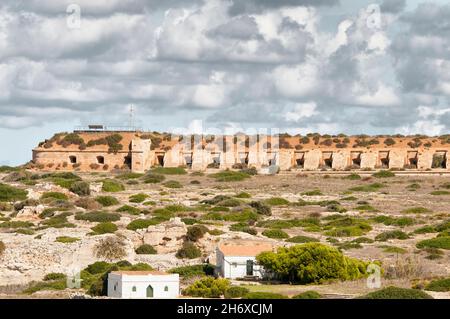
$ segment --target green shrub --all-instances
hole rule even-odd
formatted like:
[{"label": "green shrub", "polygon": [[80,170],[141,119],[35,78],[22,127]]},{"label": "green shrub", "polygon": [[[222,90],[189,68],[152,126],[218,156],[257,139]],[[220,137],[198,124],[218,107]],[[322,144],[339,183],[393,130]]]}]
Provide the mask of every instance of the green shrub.
[{"label": "green shrub", "polygon": [[421,234],[432,233],[436,232],[436,231],[435,227],[431,226],[425,226],[418,228],[413,231],[414,234]]},{"label": "green shrub", "polygon": [[53,290],[63,290],[67,288],[66,284],[66,280],[56,280],[54,281],[47,281],[39,282],[31,284],[28,288],[23,291],[23,293],[28,294],[32,294],[38,291]]},{"label": "green shrub", "polygon": [[138,193],[140,194],[136,194],[129,197],[129,201],[133,203],[141,203],[145,201],[149,196],[143,193]]},{"label": "green shrub", "polygon": [[66,196],[65,194],[58,192],[46,192],[41,196],[41,200],[48,199],[63,200],[68,200],[67,194]]},{"label": "green shrub", "polygon": [[228,182],[241,181],[251,177],[252,176],[248,174],[243,172],[239,172],[227,170],[212,174],[210,174],[209,177],[213,178],[217,181],[222,182]]},{"label": "green shrub", "polygon": [[0,173],[5,173],[16,172],[20,170],[20,168],[18,167],[14,167],[3,165],[4,166],[0,166]]},{"label": "green shrub", "polygon": [[125,190],[125,189],[124,185],[119,182],[112,180],[108,179],[103,181],[102,190],[102,191],[107,192],[120,192]]},{"label": "green shrub", "polygon": [[109,196],[99,196],[95,198],[95,201],[102,205],[102,206],[107,207],[108,207],[120,204],[119,203],[119,202],[115,197]]},{"label": "green shrub", "polygon": [[321,283],[325,281],[334,279],[345,280],[351,280],[361,278],[366,276],[366,268],[368,263],[343,255],[338,249],[318,243],[307,243],[286,248],[286,247],[278,248],[277,252],[263,252],[256,257],[257,262],[267,270],[272,272],[281,280],[304,284],[313,283]]},{"label": "green shrub", "polygon": [[281,294],[268,292],[251,292],[242,297],[244,298],[242,299],[287,299],[287,297]]},{"label": "green shrub", "polygon": [[103,212],[99,211],[101,212],[90,212],[81,214],[77,214],[75,217],[76,220],[84,220],[92,222],[112,222],[120,220],[120,214],[113,213],[107,212]]},{"label": "green shrub", "polygon": [[56,238],[56,242],[65,243],[73,243],[81,240],[78,238],[66,236],[61,236]]},{"label": "green shrub", "polygon": [[125,248],[126,244],[123,238],[116,236],[108,236],[110,237],[103,238],[95,245],[94,249],[94,253],[97,258],[108,260],[110,261],[114,260],[119,259],[119,260],[127,255]]},{"label": "green shrub", "polygon": [[373,219],[374,221],[378,223],[382,223],[386,225],[393,225],[402,227],[407,226],[414,225],[416,221],[412,218],[406,217],[396,218],[384,215],[381,215],[374,218]]},{"label": "green shrub", "polygon": [[76,181],[71,185],[69,189],[71,192],[80,196],[89,196],[90,194],[90,184],[86,182],[82,181]]},{"label": "green shrub", "polygon": [[299,294],[292,297],[292,299],[318,299],[322,298],[321,294],[315,291],[306,291],[304,292]]},{"label": "green shrub", "polygon": [[262,232],[262,236],[263,235],[270,238],[277,239],[282,239],[289,238],[289,236],[287,233],[280,229],[270,229]]},{"label": "green shrub", "polygon": [[[354,237],[363,235],[373,228],[366,222],[355,218],[337,215],[337,216],[329,221],[324,227],[324,229],[328,230],[324,233],[328,236],[341,237]],[[331,218],[331,216],[327,217]]]},{"label": "green shrub", "polygon": [[302,243],[315,242],[319,242],[319,240],[315,238],[306,236],[302,236],[298,235],[300,236],[295,236],[285,240],[288,242],[295,243]]},{"label": "green shrub", "polygon": [[371,175],[374,177],[379,178],[384,178],[395,177],[395,173],[391,172],[393,171],[383,170],[381,170]]},{"label": "green shrub", "polygon": [[189,241],[195,242],[202,238],[203,238],[204,235],[208,230],[205,226],[201,225],[196,225],[192,226],[189,226],[187,230],[186,237]]},{"label": "green shrub", "polygon": [[430,192],[430,195],[438,196],[443,195],[450,195],[450,191],[438,190],[436,191],[434,191]]},{"label": "green shrub", "polygon": [[182,247],[177,251],[176,256],[177,258],[182,259],[193,259],[197,258],[201,256],[201,252],[199,248],[196,247],[194,243],[187,241],[185,242],[184,242]]},{"label": "green shrub", "polygon": [[365,185],[349,188],[349,191],[354,192],[375,192],[384,187],[386,186],[380,183],[373,183],[371,184]]},{"label": "green shrub", "polygon": [[124,205],[116,210],[116,212],[124,212],[133,215],[139,215],[141,211],[141,210],[135,207],[128,205]]},{"label": "green shrub", "polygon": [[427,286],[426,284],[425,290],[441,292],[446,292],[450,291],[450,278],[444,278],[440,279],[432,280]]},{"label": "green shrub", "polygon": [[258,201],[254,201],[249,204],[252,208],[256,209],[256,212],[261,215],[270,216],[272,215],[271,207],[263,203]]},{"label": "green shrub", "polygon": [[423,248],[436,248],[450,250],[450,236],[444,236],[442,237],[438,237],[421,241],[420,242],[416,244],[416,247],[420,249]]},{"label": "green shrub", "polygon": [[100,234],[113,233],[118,230],[118,226],[111,222],[102,222],[92,228],[91,229],[95,232],[93,233]]},{"label": "green shrub", "polygon": [[183,187],[181,183],[177,181],[173,180],[169,180],[162,184],[166,187],[169,188],[181,188]]},{"label": "green shrub", "polygon": [[0,224],[0,228],[25,228],[32,227],[33,225],[33,223],[25,221],[7,221]]},{"label": "green shrub", "polygon": [[231,231],[238,231],[247,233],[253,235],[257,235],[257,231],[255,228],[251,227],[246,223],[238,223],[230,226],[229,229]]},{"label": "green shrub", "polygon": [[343,178],[343,179],[352,180],[360,180],[361,178],[362,177],[358,174],[354,173],[351,174],[344,177]]},{"label": "green shrub", "polygon": [[407,214],[419,214],[428,213],[432,211],[428,209],[423,207],[413,207],[411,208],[405,209],[401,212]]},{"label": "green shrub", "polygon": [[61,273],[50,273],[46,275],[45,275],[43,280],[46,281],[62,280],[66,280],[67,278],[67,276],[65,274]]},{"label": "green shrub", "polygon": [[324,194],[318,189],[315,189],[317,190],[306,191],[301,194],[301,195],[308,196],[320,196]]},{"label": "green shrub", "polygon": [[409,236],[405,233],[403,231],[397,230],[391,230],[393,231],[389,231],[383,232],[377,235],[375,238],[376,241],[386,241],[390,239],[397,239],[404,240],[409,238]]},{"label": "green shrub", "polygon": [[237,286],[232,286],[225,291],[224,296],[224,297],[228,299],[237,298],[241,298],[248,294],[250,292],[248,288]]},{"label": "green shrub", "polygon": [[103,261],[99,261],[97,262],[96,262],[87,266],[86,271],[93,275],[98,274],[104,273],[105,272],[111,268],[111,264]]},{"label": "green shrub", "polygon": [[125,180],[136,179],[140,178],[145,175],[140,173],[128,172],[127,173],[123,173],[115,177],[118,179]]},{"label": "green shrub", "polygon": [[213,298],[219,298],[224,295],[226,291],[230,288],[230,284],[229,280],[225,279],[219,279],[221,278],[216,279],[211,277],[205,277],[195,282],[191,285],[186,288],[182,294],[194,297]]},{"label": "green shrub", "polygon": [[165,180],[165,176],[161,174],[152,173],[148,173],[144,178],[144,183],[150,184],[151,183],[159,183]]},{"label": "green shrub", "polygon": [[148,244],[143,244],[137,248],[136,247],[136,251],[135,249],[136,254],[142,254],[146,255],[151,254],[157,254],[157,253],[156,249],[152,246]]},{"label": "green shrub", "polygon": [[269,205],[274,206],[279,206],[288,205],[290,202],[287,200],[283,198],[277,197],[271,197],[273,198],[266,199],[264,202]]},{"label": "green shrub", "polygon": [[152,225],[156,225],[155,221],[151,219],[136,219],[128,224],[126,228],[130,230],[134,230],[135,231],[139,229],[145,229]]},{"label": "green shrub", "polygon": [[243,199],[247,198],[251,198],[252,197],[251,194],[250,194],[246,192],[242,192],[240,193],[235,195],[234,197]]},{"label": "green shrub", "polygon": [[183,175],[187,174],[187,172],[184,168],[178,167],[155,167],[157,168],[153,168],[150,172],[152,173],[168,175]]},{"label": "green shrub", "polygon": [[63,213],[43,221],[40,223],[46,227],[53,228],[74,228],[77,226],[73,224],[68,222],[67,218],[68,214],[64,213]]},{"label": "green shrub", "polygon": [[409,289],[390,286],[391,287],[384,288],[368,294],[358,298],[361,299],[433,299],[431,296],[422,291],[415,289]]},{"label": "green shrub", "polygon": [[231,198],[227,199],[225,199],[217,204],[221,206],[224,207],[236,207],[241,205],[241,201],[237,199]]},{"label": "green shrub", "polygon": [[404,249],[399,247],[394,246],[390,246],[384,245],[379,247],[382,248],[383,248],[383,252],[388,253],[403,254],[407,252],[408,251]]},{"label": "green shrub", "polygon": [[214,274],[215,269],[214,265],[208,264],[199,264],[197,265],[183,266],[170,269],[168,272],[171,273],[175,273],[179,274],[182,278],[186,279],[198,276],[213,276]]}]

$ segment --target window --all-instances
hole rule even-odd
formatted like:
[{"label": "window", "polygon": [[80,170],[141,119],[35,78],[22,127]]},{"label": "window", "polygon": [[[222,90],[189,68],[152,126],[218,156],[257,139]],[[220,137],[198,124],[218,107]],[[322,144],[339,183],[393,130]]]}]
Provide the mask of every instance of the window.
[{"label": "window", "polygon": [[69,160],[71,164],[76,164],[77,162],[77,157],[75,156],[69,156]]},{"label": "window", "polygon": [[170,291],[169,290],[168,286],[165,286],[164,291],[166,292]]},{"label": "window", "polygon": [[137,290],[136,286],[133,286],[132,288],[132,292],[136,292]]},{"label": "window", "polygon": [[103,156],[97,156],[97,163],[100,164],[105,164],[105,160]]},{"label": "window", "polygon": [[116,282],[114,285],[114,291],[117,291],[117,287],[118,285]]}]

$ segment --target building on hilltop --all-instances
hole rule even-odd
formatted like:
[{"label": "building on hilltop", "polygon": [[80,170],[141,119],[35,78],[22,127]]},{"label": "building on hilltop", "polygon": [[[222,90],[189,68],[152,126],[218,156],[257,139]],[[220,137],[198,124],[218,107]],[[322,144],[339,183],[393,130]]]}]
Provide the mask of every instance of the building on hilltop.
[{"label": "building on hilltop", "polygon": [[312,134],[305,136],[283,134],[271,136],[266,135],[202,136],[198,135],[188,136],[171,135],[166,133],[131,131],[109,131],[96,129],[75,131],[71,133],[60,133],[41,143],[33,151],[32,166],[40,170],[109,171],[115,169],[129,169],[135,172],[143,172],[155,166],[174,167],[185,167],[193,170],[218,169],[236,169],[250,167],[258,169],[276,165],[282,170],[338,170],[399,169],[422,170],[450,170],[450,134],[438,137],[414,136],[349,136],[341,135],[335,136]]}]

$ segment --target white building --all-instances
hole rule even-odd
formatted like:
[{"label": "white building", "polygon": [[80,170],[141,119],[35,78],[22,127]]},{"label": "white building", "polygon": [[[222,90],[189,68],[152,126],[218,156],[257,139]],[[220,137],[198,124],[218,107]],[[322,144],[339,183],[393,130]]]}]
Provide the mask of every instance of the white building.
[{"label": "white building", "polygon": [[117,298],[132,298],[136,299],[145,298],[155,298],[159,299],[170,298],[175,298],[179,296],[180,291],[178,274],[170,274],[159,271],[113,271],[108,276],[108,297]]},{"label": "white building", "polygon": [[267,251],[273,251],[273,246],[271,243],[258,241],[232,241],[230,242],[225,242],[218,245],[216,252],[216,262],[217,266],[216,271],[219,276],[230,279],[250,277],[262,278],[264,274],[264,270],[262,266],[256,264],[256,256],[261,253]]}]

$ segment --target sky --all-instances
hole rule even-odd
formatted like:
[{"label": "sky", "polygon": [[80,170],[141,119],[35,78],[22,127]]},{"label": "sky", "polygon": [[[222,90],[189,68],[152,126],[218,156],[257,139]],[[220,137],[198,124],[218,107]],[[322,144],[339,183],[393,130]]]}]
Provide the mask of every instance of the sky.
[{"label": "sky", "polygon": [[[72,131],[76,126],[94,124],[125,126],[132,124],[145,130],[158,131],[225,133],[270,129],[293,134],[315,132],[331,134],[449,134],[450,124],[450,4],[443,0],[424,1],[404,0],[129,0],[1,0],[0,5],[0,165],[19,165],[31,160],[31,149],[57,132]],[[130,104],[134,109],[134,118],[130,122]]]}]

